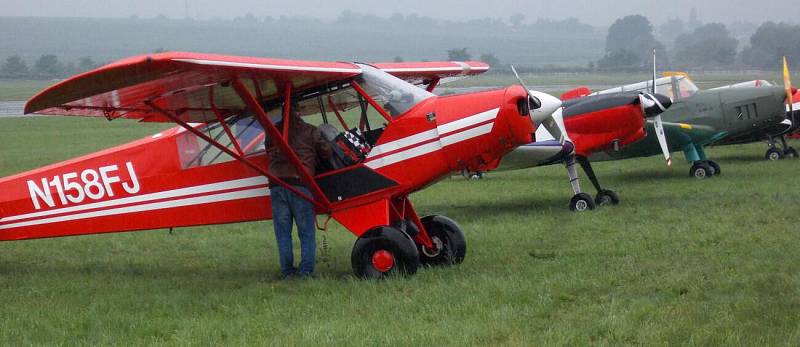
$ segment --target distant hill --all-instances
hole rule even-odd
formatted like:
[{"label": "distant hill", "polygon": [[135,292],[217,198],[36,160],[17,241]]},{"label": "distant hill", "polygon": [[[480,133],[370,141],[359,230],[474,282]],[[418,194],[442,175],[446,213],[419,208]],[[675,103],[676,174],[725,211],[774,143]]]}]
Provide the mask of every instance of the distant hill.
[{"label": "distant hill", "polygon": [[102,64],[123,57],[160,50],[181,50],[228,54],[318,60],[389,61],[399,56],[406,61],[446,59],[448,49],[467,47],[475,60],[483,53],[493,53],[501,62],[533,67],[546,65],[583,66],[603,55],[605,32],[572,19],[561,21],[541,20],[534,24],[513,27],[501,21],[492,19],[457,22],[440,21],[411,15],[388,18],[361,15],[345,11],[336,21],[291,18],[265,19],[245,17],[234,20],[201,21],[160,18],[149,19],[53,18],[0,17],[0,59],[19,54],[30,66],[42,54],[55,54],[63,62],[74,62],[87,55]]}]

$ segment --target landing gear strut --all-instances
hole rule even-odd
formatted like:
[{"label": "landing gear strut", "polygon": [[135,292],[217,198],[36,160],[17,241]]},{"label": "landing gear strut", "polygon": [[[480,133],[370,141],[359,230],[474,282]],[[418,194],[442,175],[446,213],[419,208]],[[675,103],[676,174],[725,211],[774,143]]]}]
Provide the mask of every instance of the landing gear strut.
[{"label": "landing gear strut", "polygon": [[597,191],[597,194],[594,201],[596,204],[601,206],[606,205],[615,205],[619,204],[619,197],[614,191],[602,188],[599,183],[594,172],[590,162],[587,157],[581,156],[577,156],[577,159],[586,174]]},{"label": "landing gear strut", "polygon": [[769,147],[765,155],[765,159],[772,161],[780,160],[785,157],[789,157],[798,158],[798,154],[797,150],[790,146],[788,144],[785,136],[780,136],[779,139],[781,143],[781,148],[778,147],[774,138],[770,136],[766,139]]},{"label": "landing gear strut", "polygon": [[571,155],[567,157],[565,165],[570,179],[570,183],[575,194],[570,201],[570,210],[579,212],[583,212],[588,210],[592,210],[595,208],[595,204],[590,195],[589,195],[580,191],[579,179],[577,175],[577,171],[575,167],[575,155]]}]

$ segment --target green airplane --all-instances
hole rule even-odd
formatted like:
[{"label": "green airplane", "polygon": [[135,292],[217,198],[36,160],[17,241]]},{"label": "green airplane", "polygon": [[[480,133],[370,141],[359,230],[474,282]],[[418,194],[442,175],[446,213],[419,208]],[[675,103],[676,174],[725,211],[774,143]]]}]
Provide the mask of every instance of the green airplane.
[{"label": "green airplane", "polygon": [[[767,153],[768,158],[776,152],[781,151],[774,146],[774,139],[791,131],[797,124],[787,120],[787,91],[792,89],[790,83],[786,77],[787,88],[780,86],[764,85],[756,87],[741,85],[700,91],[686,74],[674,73],[665,77],[597,92],[597,94],[616,93],[626,91],[652,91],[655,84],[655,92],[671,97],[673,101],[672,106],[662,114],[663,128],[670,152],[683,152],[685,159],[692,165],[689,173],[691,177],[704,178],[721,174],[720,165],[706,157],[704,146],[754,142],[768,139],[771,145]],[[590,160],[613,160],[657,155],[662,153],[652,121],[648,121],[647,138],[618,150],[611,149],[594,154]],[[797,154],[793,148],[785,146],[781,154]],[[667,160],[667,164],[671,166],[671,155]]]}]

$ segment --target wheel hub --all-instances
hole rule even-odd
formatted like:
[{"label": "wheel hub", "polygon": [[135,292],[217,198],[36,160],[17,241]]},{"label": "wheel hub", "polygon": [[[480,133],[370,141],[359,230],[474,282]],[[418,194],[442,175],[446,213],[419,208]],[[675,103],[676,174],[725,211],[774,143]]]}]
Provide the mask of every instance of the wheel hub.
[{"label": "wheel hub", "polygon": [[577,201],[575,206],[576,210],[582,212],[587,210],[588,208],[588,204],[587,202],[583,200],[578,200],[580,201]]},{"label": "wheel hub", "polygon": [[371,262],[373,267],[377,270],[383,273],[388,272],[393,267],[394,263],[394,259],[392,255],[389,251],[381,249],[376,251],[372,256]]},{"label": "wheel hub", "polygon": [[422,246],[422,253],[426,256],[431,258],[435,257],[439,255],[443,247],[443,243],[440,238],[433,236],[435,237],[431,237],[432,245],[433,243],[433,247],[434,248],[430,249],[427,247]]},{"label": "wheel hub", "polygon": [[706,172],[704,169],[700,168],[696,170],[694,176],[701,179],[706,177]]}]

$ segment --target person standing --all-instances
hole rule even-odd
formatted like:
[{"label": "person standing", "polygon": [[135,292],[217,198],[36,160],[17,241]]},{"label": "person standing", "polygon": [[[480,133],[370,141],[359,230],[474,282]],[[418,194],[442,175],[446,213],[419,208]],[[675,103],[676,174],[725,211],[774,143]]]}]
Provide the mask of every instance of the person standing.
[{"label": "person standing", "polygon": [[[307,277],[312,275],[315,267],[316,246],[315,231],[315,211],[312,203],[280,185],[270,182],[269,185],[272,205],[273,223],[278,249],[281,273],[285,279],[296,275]],[[301,119],[299,105],[292,103],[290,110],[291,116],[288,132],[288,143],[312,177],[315,175],[315,168],[318,160],[330,160],[332,153],[329,143],[325,141],[316,127],[305,122]],[[269,160],[269,172],[309,197],[314,196],[304,184],[299,173],[291,163],[286,154],[267,138],[266,150]],[[297,226],[301,249],[301,260],[298,267],[294,266],[292,235],[293,220]],[[279,129],[283,129],[281,122],[276,125]]]}]

